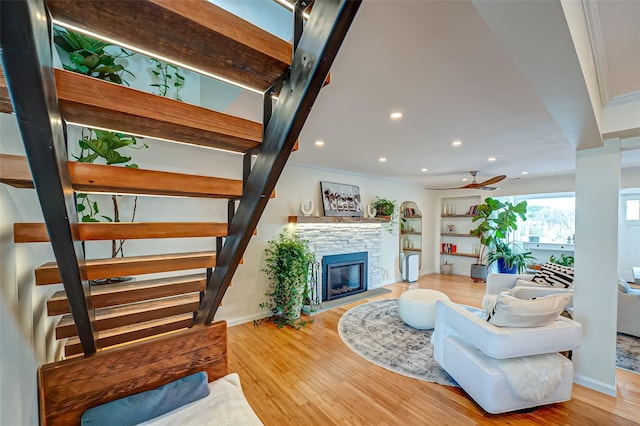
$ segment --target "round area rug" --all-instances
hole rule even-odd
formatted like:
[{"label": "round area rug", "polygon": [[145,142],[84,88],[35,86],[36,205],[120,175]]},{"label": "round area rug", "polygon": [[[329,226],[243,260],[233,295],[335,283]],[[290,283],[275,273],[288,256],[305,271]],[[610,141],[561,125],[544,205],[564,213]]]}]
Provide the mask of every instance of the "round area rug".
[{"label": "round area rug", "polygon": [[342,339],[349,348],[362,357],[379,366],[396,373],[426,381],[452,386],[459,386],[433,359],[433,349],[430,342],[433,330],[419,330],[405,324],[399,316],[397,299],[372,301],[355,307],[345,313],[341,318],[338,324],[338,330]]}]

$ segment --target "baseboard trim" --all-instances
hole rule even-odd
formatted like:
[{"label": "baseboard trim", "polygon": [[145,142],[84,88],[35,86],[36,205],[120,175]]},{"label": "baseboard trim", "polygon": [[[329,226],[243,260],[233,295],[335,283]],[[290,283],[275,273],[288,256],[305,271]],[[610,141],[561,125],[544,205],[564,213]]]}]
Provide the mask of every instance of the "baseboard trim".
[{"label": "baseboard trim", "polygon": [[617,392],[615,383],[613,386],[581,375],[574,375],[574,383],[581,385],[594,390],[605,394],[613,397],[617,397]]},{"label": "baseboard trim", "polygon": [[268,312],[260,312],[254,314],[236,318],[230,319],[226,319],[228,327],[231,327],[254,321],[263,319],[272,316],[272,313]]}]

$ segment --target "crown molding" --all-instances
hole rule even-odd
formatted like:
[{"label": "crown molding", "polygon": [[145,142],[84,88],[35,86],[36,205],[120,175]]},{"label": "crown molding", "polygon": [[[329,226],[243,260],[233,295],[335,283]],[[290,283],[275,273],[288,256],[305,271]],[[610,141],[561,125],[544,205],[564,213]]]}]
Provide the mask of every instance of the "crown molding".
[{"label": "crown molding", "polygon": [[600,16],[600,8],[598,2],[587,0],[582,1],[585,19],[589,36],[599,89],[600,99],[603,106],[607,105],[611,99],[608,81],[609,74],[608,67],[607,55]]}]

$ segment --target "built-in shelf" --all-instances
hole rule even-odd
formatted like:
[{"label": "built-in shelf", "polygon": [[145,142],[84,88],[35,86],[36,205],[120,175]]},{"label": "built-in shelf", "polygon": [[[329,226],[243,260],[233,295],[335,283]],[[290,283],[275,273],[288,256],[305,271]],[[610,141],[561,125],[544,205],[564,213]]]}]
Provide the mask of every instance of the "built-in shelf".
[{"label": "built-in shelf", "polygon": [[457,256],[467,257],[474,258],[479,258],[479,254],[463,253],[458,252],[454,253],[449,253],[441,252],[442,255]]},{"label": "built-in shelf", "polygon": [[405,251],[420,252],[421,252],[421,248],[404,248],[401,250]]},{"label": "built-in shelf", "polygon": [[480,238],[479,236],[469,235],[471,234],[453,233],[443,233],[439,234],[442,236],[457,237],[465,237],[476,238]]},{"label": "built-in shelf", "polygon": [[444,214],[440,216],[444,218],[454,218],[458,217],[460,218],[473,217],[476,215],[464,214]]},{"label": "built-in shelf", "polygon": [[340,217],[318,216],[288,216],[288,223],[386,223],[390,222],[390,217]]},{"label": "built-in shelf", "polygon": [[422,218],[422,216],[420,215],[414,215],[410,216],[402,216],[406,219]]},{"label": "built-in shelf", "polygon": [[417,232],[413,231],[414,232],[409,231],[408,231],[401,232],[401,235],[419,235],[423,234],[421,232]]}]

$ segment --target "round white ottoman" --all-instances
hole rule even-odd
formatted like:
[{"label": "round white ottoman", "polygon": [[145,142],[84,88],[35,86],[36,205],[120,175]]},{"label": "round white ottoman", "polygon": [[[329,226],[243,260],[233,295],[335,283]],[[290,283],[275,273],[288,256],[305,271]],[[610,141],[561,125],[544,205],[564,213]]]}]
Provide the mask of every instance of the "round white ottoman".
[{"label": "round white ottoman", "polygon": [[406,291],[400,296],[398,304],[399,314],[402,320],[407,324],[418,329],[430,329],[434,328],[435,314],[435,302],[438,300],[450,300],[447,295],[439,291],[428,289],[416,289]]}]

